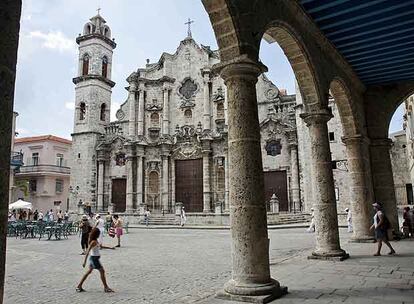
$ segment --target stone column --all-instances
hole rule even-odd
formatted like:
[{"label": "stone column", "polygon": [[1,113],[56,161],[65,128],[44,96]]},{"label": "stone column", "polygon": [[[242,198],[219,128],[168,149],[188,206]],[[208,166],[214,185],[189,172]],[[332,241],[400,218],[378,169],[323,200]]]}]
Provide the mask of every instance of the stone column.
[{"label": "stone column", "polygon": [[349,192],[350,190],[350,208],[352,216],[353,230],[353,235],[350,241],[357,242],[372,242],[373,238],[372,233],[369,229],[371,225],[372,218],[371,218],[373,198],[373,192],[370,168],[369,146],[369,142],[367,138],[361,135],[357,135],[350,137],[343,137],[342,140],[346,147],[348,166],[350,181]]},{"label": "stone column", "polygon": [[103,200],[104,194],[104,164],[105,164],[103,159],[98,159],[98,187],[97,189],[98,193],[98,197],[97,201],[98,205],[98,211],[102,212],[104,209],[104,198]]},{"label": "stone column", "polygon": [[1,16],[0,21],[1,37],[3,37],[0,42],[0,69],[1,73],[0,90],[0,185],[0,304],[3,300],[6,253],[7,220],[9,197],[10,151],[12,132],[13,108],[17,55],[22,0],[5,0],[0,2],[0,8]]},{"label": "stone column", "polygon": [[331,160],[331,155],[329,143],[327,123],[332,117],[328,110],[321,110],[317,112],[301,114],[301,117],[305,122],[308,127],[310,140],[311,152],[310,158],[311,164],[311,173],[314,189],[314,202],[316,230],[316,248],[309,258],[336,259],[342,260],[350,256],[341,249],[339,237],[337,211],[334,183]]},{"label": "stone column", "polygon": [[163,135],[167,135],[171,132],[169,132],[170,127],[169,108],[169,90],[170,90],[168,86],[164,86],[163,91],[163,118],[162,133]]},{"label": "stone column", "polygon": [[136,134],[135,114],[136,114],[135,104],[136,102],[135,98],[136,90],[136,84],[133,82],[130,83],[129,91],[129,95],[128,99],[129,105],[129,129],[128,133],[130,138],[134,138]]},{"label": "stone column", "polygon": [[136,177],[136,201],[137,207],[139,210],[142,206],[144,202],[143,197],[143,159],[142,154],[138,154],[137,157],[137,165],[136,170],[137,168]]},{"label": "stone column", "polygon": [[133,148],[134,149],[133,145],[131,143],[127,143],[126,146],[127,153],[126,166],[127,175],[126,192],[126,212],[130,213],[134,211],[134,193],[133,189],[134,185],[133,170],[133,166],[135,155]]},{"label": "stone column", "polygon": [[[263,65],[246,58],[239,58],[226,63],[222,63],[216,66],[221,70],[220,74],[224,80],[227,87],[228,99],[228,119],[229,131],[228,135],[229,173],[230,214],[232,245],[232,279],[225,285],[223,293],[217,297],[244,301],[248,298],[252,301],[257,301],[259,297],[265,297],[267,302],[282,295],[287,289],[281,287],[277,281],[271,279],[269,265],[269,243],[267,227],[266,209],[264,195],[264,181],[260,142],[260,130],[258,118],[256,87],[257,77],[266,69]],[[262,299],[262,303],[268,303]]]},{"label": "stone column", "polygon": [[171,161],[171,200],[173,205],[172,208],[171,212],[174,212],[176,198],[175,200],[175,160],[173,159],[169,160]]},{"label": "stone column", "polygon": [[204,87],[203,112],[203,130],[211,130],[211,117],[210,94],[209,90],[210,76],[210,70],[204,70],[202,71],[203,77]]},{"label": "stone column", "polygon": [[399,226],[395,192],[392,166],[390,156],[390,150],[392,142],[388,137],[383,139],[371,139],[371,145],[370,149],[371,159],[371,165],[373,184],[374,195],[375,201],[380,203],[383,207],[386,215],[390,222],[395,232],[399,232]]},{"label": "stone column", "polygon": [[209,149],[203,151],[203,212],[207,213],[211,212],[211,184],[210,186],[211,173],[210,166],[211,168],[210,161],[210,153],[211,153]]},{"label": "stone column", "polygon": [[145,102],[144,97],[144,90],[143,86],[140,86],[139,94],[139,98],[138,121],[138,134],[139,136],[143,136],[144,134],[144,118],[145,110],[144,106]]},{"label": "stone column", "polygon": [[168,154],[165,154],[161,156],[162,160],[162,164],[161,193],[161,203],[162,207],[166,213],[168,210],[168,189],[169,191],[168,184],[168,180],[169,176],[168,172],[169,170],[168,165],[169,163],[168,158]]},{"label": "stone column", "polygon": [[290,144],[289,147],[290,147],[291,159],[291,189],[292,197],[294,212],[300,212],[300,191],[299,176],[298,157],[298,153],[297,144]]}]

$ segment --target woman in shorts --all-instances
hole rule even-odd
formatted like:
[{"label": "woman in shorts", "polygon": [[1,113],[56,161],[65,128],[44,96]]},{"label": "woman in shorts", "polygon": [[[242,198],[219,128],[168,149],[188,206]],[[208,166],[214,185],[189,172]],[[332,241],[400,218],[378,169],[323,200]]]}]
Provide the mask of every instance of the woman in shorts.
[{"label": "woman in shorts", "polygon": [[106,280],[105,271],[103,267],[100,262],[100,248],[115,249],[115,247],[107,247],[102,245],[98,243],[98,239],[101,232],[98,228],[93,228],[89,236],[89,246],[85,256],[84,261],[82,265],[84,268],[86,265],[87,259],[90,254],[89,263],[89,268],[83,276],[76,289],[77,292],[81,292],[85,291],[82,286],[85,281],[95,268],[100,272],[100,277],[104,287],[104,292],[114,292],[107,284]]}]

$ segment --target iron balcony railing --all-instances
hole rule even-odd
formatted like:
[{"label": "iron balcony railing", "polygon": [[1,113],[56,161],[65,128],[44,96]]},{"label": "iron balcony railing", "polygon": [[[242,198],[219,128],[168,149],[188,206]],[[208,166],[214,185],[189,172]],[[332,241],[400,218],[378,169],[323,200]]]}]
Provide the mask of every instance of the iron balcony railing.
[{"label": "iron balcony railing", "polygon": [[24,173],[47,173],[45,172],[55,173],[70,174],[70,168],[68,167],[52,165],[32,165],[28,166],[24,166],[20,167],[20,169],[19,173],[23,174]]},{"label": "iron balcony railing", "polygon": [[23,153],[21,152],[11,152],[11,163],[10,161],[11,166],[19,167],[23,165]]}]

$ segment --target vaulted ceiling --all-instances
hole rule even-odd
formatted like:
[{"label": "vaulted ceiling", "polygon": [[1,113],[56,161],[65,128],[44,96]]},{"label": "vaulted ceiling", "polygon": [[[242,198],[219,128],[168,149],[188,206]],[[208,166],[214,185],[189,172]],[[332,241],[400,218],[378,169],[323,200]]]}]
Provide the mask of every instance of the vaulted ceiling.
[{"label": "vaulted ceiling", "polygon": [[299,0],[305,10],[326,36],[350,64],[363,82],[367,85],[376,84],[385,84],[394,82],[414,80],[414,0]]}]

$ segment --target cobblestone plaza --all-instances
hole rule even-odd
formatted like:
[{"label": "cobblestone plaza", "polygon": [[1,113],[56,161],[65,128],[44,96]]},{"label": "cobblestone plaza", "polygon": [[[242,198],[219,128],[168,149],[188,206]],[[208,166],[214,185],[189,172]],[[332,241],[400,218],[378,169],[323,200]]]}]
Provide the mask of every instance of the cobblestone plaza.
[{"label": "cobblestone plaza", "polygon": [[[213,298],[215,294],[231,276],[230,232],[226,230],[156,229],[131,229],[130,233],[124,236],[121,249],[103,251],[102,261],[107,273],[109,284],[116,292],[112,294],[105,294],[96,271],[85,284],[86,293],[76,293],[75,287],[84,271],[81,266],[79,238],[72,235],[68,240],[54,241],[8,238],[5,304],[34,303],[136,303],[208,303],[219,304],[234,303]],[[305,233],[303,229],[289,229],[269,230],[271,274],[283,285],[289,286],[289,294],[274,303],[414,303],[414,288],[413,241],[407,240],[392,243],[398,254],[394,256],[372,257],[375,244],[348,243],[349,236],[344,230],[340,230],[343,247],[352,257],[344,262],[318,261],[306,259],[313,247],[314,235]],[[107,237],[103,238],[107,243],[115,241]]]}]

